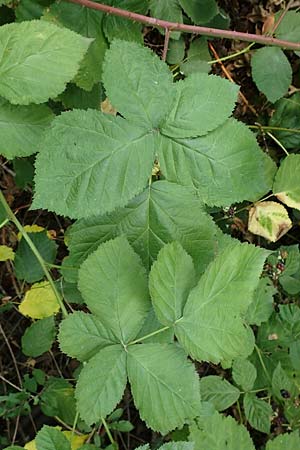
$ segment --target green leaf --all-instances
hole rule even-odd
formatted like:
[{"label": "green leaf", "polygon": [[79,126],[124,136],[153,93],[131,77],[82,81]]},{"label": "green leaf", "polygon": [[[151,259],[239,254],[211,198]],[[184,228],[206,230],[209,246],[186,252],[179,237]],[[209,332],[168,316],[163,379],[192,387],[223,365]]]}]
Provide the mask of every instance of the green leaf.
[{"label": "green leaf", "polygon": [[114,240],[108,242],[100,246],[97,251],[90,255],[82,265],[79,272],[79,287],[82,293],[83,297],[89,308],[114,335],[119,342],[126,343],[136,337],[150,308],[150,304],[147,287],[147,280],[145,271],[139,258],[130,246],[124,237],[119,237]]},{"label": "green leaf", "polygon": [[25,332],[22,337],[22,351],[26,356],[37,357],[50,350],[54,341],[56,333],[54,318],[52,317],[47,317],[47,318],[39,320],[35,322],[25,330]]},{"label": "green leaf", "polygon": [[[158,320],[156,316],[153,308],[151,308],[146,318],[142,327],[137,336],[137,339],[141,338],[150,334],[156,331],[161,330],[163,326]],[[174,332],[172,327],[156,334],[147,339],[147,343],[161,343],[168,344],[174,342]]]},{"label": "green leaf", "polygon": [[142,25],[138,22],[133,22],[121,17],[116,16],[109,14],[104,17],[103,24],[103,30],[106,37],[109,42],[111,42],[115,39],[119,39],[131,42],[131,41],[141,43],[143,42]]},{"label": "green leaf", "polygon": [[[183,23],[183,17],[181,8],[178,0],[150,0],[149,9],[150,7],[150,13],[152,17],[173,22],[178,23]],[[181,33],[177,31],[174,31],[169,34],[172,39],[179,39]],[[159,28],[159,32],[163,32],[161,28]]]},{"label": "green leaf", "polygon": [[286,11],[275,32],[276,38],[298,43],[300,40],[300,14],[295,11]]},{"label": "green leaf", "polygon": [[91,41],[65,29],[61,29],[52,24],[41,21],[28,21],[30,22],[15,23],[2,26],[0,30],[0,40],[3,44],[0,48],[0,94],[14,104],[28,105],[30,103],[42,103],[54,97],[64,90],[67,82],[71,80],[78,70],[80,61],[89,47]]},{"label": "green leaf", "polygon": [[244,391],[248,391],[252,389],[254,385],[257,375],[256,367],[249,361],[246,359],[238,358],[233,361],[232,370],[232,376],[235,383],[241,387]]},{"label": "green leaf", "polygon": [[153,134],[149,134],[143,128],[138,128],[121,118],[107,115],[97,111],[91,110],[85,111],[76,110],[64,113],[55,119],[41,146],[42,152],[37,156],[36,165],[36,189],[33,208],[45,208],[63,215],[79,218],[107,212],[124,205],[144,188],[148,180],[153,165],[155,144]]},{"label": "green leaf", "polygon": [[200,427],[195,424],[190,427],[190,440],[195,442],[195,449],[200,450],[255,450],[254,446],[247,430],[243,425],[239,425],[231,416],[225,417],[216,412],[214,415],[208,417],[202,422]]},{"label": "green leaf", "polygon": [[15,9],[16,21],[21,22],[27,20],[38,19],[42,16],[44,8],[49,5],[50,1],[36,0],[22,0],[22,1],[18,3],[17,7]]},{"label": "green leaf", "polygon": [[110,331],[104,327],[100,320],[92,315],[79,311],[69,315],[66,319],[61,322],[59,336],[58,335],[61,350],[68,355],[81,361],[87,361],[102,349],[109,345],[116,344],[118,342]]},{"label": "green leaf", "polygon": [[272,391],[274,396],[280,401],[283,399],[281,391],[283,390],[288,392],[290,397],[295,398],[299,395],[299,390],[293,381],[282,367],[280,361],[276,367],[273,373],[272,378]]},{"label": "green leaf", "polygon": [[218,363],[222,360],[230,360],[237,357],[246,357],[253,351],[254,339],[251,329],[245,327],[241,317],[245,312],[251,301],[254,290],[256,288],[266,255],[266,251],[247,244],[232,244],[232,246],[220,253],[209,266],[197,285],[190,293],[183,312],[183,319],[175,325],[175,333],[181,344],[193,358]]},{"label": "green leaf", "polygon": [[300,371],[300,340],[295,340],[290,346],[289,350],[289,354],[291,362],[293,367],[296,371]]},{"label": "green leaf", "polygon": [[167,55],[166,60],[168,64],[179,64],[184,59],[185,51],[185,42],[183,38],[178,39],[180,40],[170,40],[169,42]]},{"label": "green leaf", "polygon": [[160,447],[159,450],[193,450],[194,448],[194,443],[188,442],[169,442]]},{"label": "green leaf", "polygon": [[13,161],[13,169],[15,173],[15,180],[16,186],[23,190],[33,185],[34,171],[35,171],[34,164],[35,158],[33,156],[26,158],[15,158]]},{"label": "green leaf", "polygon": [[200,398],[198,379],[193,366],[191,362],[187,360],[183,351],[173,344],[143,344],[128,347],[128,361],[127,370],[135,405],[139,411],[141,417],[146,423],[150,427],[154,430],[164,434],[178,427],[182,427],[187,420],[195,417],[199,408]]},{"label": "green leaf", "polygon": [[127,379],[126,372],[126,353],[120,344],[104,348],[85,365],[82,370],[79,377],[76,389],[76,394],[78,409],[80,415],[86,423],[90,425],[101,420],[111,413],[121,399],[125,388]]},{"label": "green leaf", "polygon": [[74,389],[70,383],[66,379],[60,378],[50,377],[46,383],[41,394],[41,399],[40,404],[42,412],[46,415],[50,417],[56,416],[69,425],[73,425],[76,414],[76,403],[74,393]]},{"label": "green leaf", "polygon": [[239,88],[238,86],[220,77],[203,73],[195,73],[190,75],[187,79],[177,82],[174,86],[177,92],[176,101],[174,105],[161,128],[161,132],[165,135],[174,139],[200,136],[208,132],[213,130],[225,122],[232,112],[234,108]]},{"label": "green leaf", "polygon": [[167,66],[160,58],[149,49],[135,43],[117,40],[114,40],[108,52],[106,52],[103,76],[103,81],[107,95],[114,107],[126,118],[148,129],[157,128],[171,108],[174,102],[175,90],[172,81],[172,75]]},{"label": "green leaf", "polygon": [[270,433],[271,419],[273,412],[272,408],[269,403],[267,403],[261,399],[257,398],[255,394],[247,393],[244,395],[243,404],[246,418],[251,426],[255,429],[264,433]]},{"label": "green leaf", "polygon": [[74,80],[78,86],[89,91],[92,89],[94,84],[101,81],[102,73],[102,68],[105,52],[108,47],[102,28],[103,12],[95,10],[83,6],[66,2],[56,2],[47,9],[44,14],[43,19],[68,28],[88,38],[94,38],[86,54],[81,62],[79,70]]},{"label": "green leaf", "polygon": [[61,431],[53,427],[48,426],[44,425],[42,429],[38,433],[35,440],[36,444],[37,450],[71,450],[70,442],[68,440]]},{"label": "green leaf", "polygon": [[[33,283],[42,279],[45,275],[43,270],[39,262],[27,243],[23,237],[18,246],[15,256],[14,264],[16,277],[29,283]],[[37,249],[44,261],[51,264],[55,261],[57,251],[57,247],[56,243],[48,238],[46,230],[35,233],[28,233],[31,240]]]},{"label": "green leaf", "polygon": [[288,91],[288,89],[292,81],[292,68],[287,58],[281,49],[276,47],[263,47],[262,49],[256,50],[251,60],[252,76],[259,90],[264,93],[269,101],[273,103],[277,100],[285,95]]},{"label": "green leaf", "polygon": [[11,159],[17,156],[28,156],[38,151],[38,147],[45,129],[49,126],[54,116],[50,109],[44,105],[14,106],[5,101],[0,101],[0,132],[2,138],[0,144],[0,153],[9,159]]},{"label": "green leaf", "polygon": [[76,282],[76,271],[67,268],[70,267],[79,267],[89,254],[96,250],[100,244],[121,234],[126,235],[134,250],[140,255],[146,268],[149,269],[153,261],[157,258],[157,254],[164,244],[175,240],[179,241],[185,250],[192,256],[198,273],[202,273],[207,265],[213,258],[218,248],[217,228],[209,215],[204,212],[202,201],[194,189],[180,186],[164,181],[159,181],[152,184],[141,194],[130,202],[127,207],[118,210],[109,215],[80,220],[69,229],[67,237],[70,255],[64,262],[65,268],[64,277],[71,281]]},{"label": "green leaf", "polygon": [[62,102],[66,109],[73,109],[73,108],[86,110],[90,108],[100,110],[102,95],[102,87],[100,83],[95,84],[90,92],[80,88],[74,84],[70,82],[67,86],[66,90],[59,96],[59,100]]},{"label": "green leaf", "polygon": [[159,137],[160,141],[158,152],[158,158],[162,173],[169,181],[186,185],[194,185],[198,188],[205,203],[214,206],[227,206],[233,203],[248,200],[252,201],[256,200],[269,191],[272,185],[275,169],[273,161],[262,152],[257,143],[254,134],[243,124],[231,118],[222,126],[204,136],[194,139],[171,139],[164,136]]},{"label": "green leaf", "polygon": [[197,24],[204,24],[210,21],[213,17],[217,15],[218,11],[218,6],[216,0],[178,0],[184,10],[192,20],[194,22]]},{"label": "green leaf", "polygon": [[300,445],[300,441],[299,432],[295,431],[291,433],[282,434],[276,437],[272,440],[267,441],[266,450],[298,450]]},{"label": "green leaf", "polygon": [[271,282],[268,278],[261,278],[253,296],[253,299],[247,310],[246,317],[247,322],[252,325],[256,325],[260,326],[262,322],[266,322],[269,318],[273,311],[273,296],[277,291]]},{"label": "green leaf", "polygon": [[272,115],[269,122],[269,126],[279,128],[277,131],[275,128],[272,132],[283,145],[288,149],[299,148],[300,146],[300,133],[298,132],[280,130],[282,128],[299,130],[300,116],[300,92],[297,92],[288,98],[282,98],[274,105],[275,111]]},{"label": "green leaf", "polygon": [[292,154],[284,159],[280,166],[276,175],[273,187],[273,191],[279,200],[283,202],[290,207],[292,207],[300,210],[300,187],[299,183],[300,169],[300,155]]},{"label": "green leaf", "polygon": [[154,309],[159,321],[164,325],[173,325],[175,321],[182,317],[182,313],[190,290],[195,286],[195,271],[192,259],[184,250],[178,242],[174,242],[164,246],[160,252],[156,261],[153,265],[150,273],[149,286],[151,296]]},{"label": "green leaf", "polygon": [[218,376],[210,376],[202,377],[200,380],[200,390],[203,401],[208,401],[212,403],[217,411],[222,411],[228,408],[232,405],[239,399],[240,393],[239,389],[238,389],[226,380]]},{"label": "green leaf", "polygon": [[204,36],[193,40],[191,43],[188,51],[186,60],[180,65],[180,71],[184,73],[187,77],[188,76],[195,72],[201,72],[208,73],[211,69],[211,65],[207,62],[211,60],[211,56],[208,47],[207,38]]}]

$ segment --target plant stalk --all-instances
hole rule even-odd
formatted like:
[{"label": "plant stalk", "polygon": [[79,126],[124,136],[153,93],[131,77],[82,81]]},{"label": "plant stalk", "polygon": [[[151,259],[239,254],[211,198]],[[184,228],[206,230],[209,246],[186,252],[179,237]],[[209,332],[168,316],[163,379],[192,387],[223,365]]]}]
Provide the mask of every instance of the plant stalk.
[{"label": "plant stalk", "polygon": [[300,43],[296,43],[267,36],[228,30],[217,29],[208,27],[190,25],[172,22],[150,17],[119,8],[117,8],[89,0],[66,0],[68,1],[88,8],[97,10],[137,22],[145,24],[149,26],[162,28],[171,31],[180,31],[195,34],[199,34],[212,37],[232,39],[249,42],[253,42],[264,45],[281,47],[292,50],[300,51]]}]

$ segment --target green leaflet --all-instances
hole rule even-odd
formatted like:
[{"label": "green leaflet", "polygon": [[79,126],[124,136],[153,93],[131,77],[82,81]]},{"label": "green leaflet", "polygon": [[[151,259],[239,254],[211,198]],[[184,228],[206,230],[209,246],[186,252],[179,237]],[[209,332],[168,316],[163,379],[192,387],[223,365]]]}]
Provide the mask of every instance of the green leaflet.
[{"label": "green leaflet", "polygon": [[44,105],[14,106],[5,101],[0,99],[0,130],[1,136],[0,149],[0,153],[9,159],[11,159],[17,156],[22,157],[28,156],[39,151],[39,144],[44,131],[50,124],[53,120],[54,116],[50,109]]},{"label": "green leaflet", "polygon": [[288,98],[283,98],[278,101],[274,106],[275,110],[271,117],[268,124],[272,127],[279,128],[279,130],[274,129],[273,133],[282,144],[288,149],[299,148],[300,144],[300,134],[296,132],[290,131],[281,131],[280,128],[293,129],[299,129],[300,117],[300,92],[296,92]]},{"label": "green leaflet", "polygon": [[254,325],[254,324],[260,326],[262,322],[266,322],[272,313],[273,311],[273,295],[277,292],[270,280],[267,278],[261,278],[257,287],[254,293],[252,301],[248,308],[246,315],[246,320],[249,324]]},{"label": "green leaflet", "polygon": [[217,411],[222,411],[228,408],[232,405],[239,399],[240,395],[240,391],[234,386],[226,380],[218,376],[205,376],[200,379],[200,390],[202,398],[205,401],[211,402],[214,406]]},{"label": "green leaflet", "polygon": [[79,414],[87,424],[92,424],[101,420],[101,417],[105,417],[110,414],[121,399],[126,386],[127,379],[126,370],[126,353],[121,345],[113,345],[103,349],[86,364],[82,370],[79,377],[76,388],[76,396]]},{"label": "green leaflet", "polygon": [[91,110],[85,111],[76,110],[59,115],[54,121],[42,144],[42,150],[36,161],[36,192],[32,208],[42,207],[74,218],[85,217],[109,211],[125,204],[145,187],[153,164],[154,157],[155,139],[153,134],[135,126],[121,118],[106,115],[98,111]]},{"label": "green leaflet", "polygon": [[264,93],[269,101],[273,103],[286,94],[292,81],[292,68],[287,58],[281,49],[276,47],[264,47],[256,50],[251,60],[252,76],[259,90]]},{"label": "green leaflet", "polygon": [[195,73],[190,75],[187,79],[177,82],[174,86],[176,89],[176,101],[173,107],[163,123],[161,127],[162,134],[173,139],[186,138],[199,136],[213,130],[224,123],[231,114],[237,100],[238,90],[238,86],[222,78],[213,75],[209,76],[204,73]]},{"label": "green leaflet", "polygon": [[195,189],[181,186],[164,181],[159,181],[153,183],[141,194],[130,202],[125,208],[119,209],[111,214],[78,221],[69,229],[67,238],[70,254],[64,261],[64,277],[69,280],[75,282],[77,278],[77,271],[71,268],[78,268],[88,255],[97,249],[100,244],[121,234],[126,235],[133,248],[141,257],[145,267],[149,270],[159,251],[165,243],[175,240],[179,241],[185,250],[192,256],[197,272],[202,273],[207,265],[213,258],[219,247],[218,229],[209,215],[204,212],[202,202]]},{"label": "green leaflet", "polygon": [[300,38],[300,16],[299,12],[293,11],[287,11],[280,23],[276,29],[275,34],[277,38],[287,40],[293,42],[299,42]]},{"label": "green leaflet", "polygon": [[195,286],[195,271],[192,259],[184,250],[178,242],[165,245],[159,254],[157,260],[153,265],[150,273],[149,282],[149,287],[156,316],[163,325],[173,325],[177,319],[182,317],[183,308],[186,302],[189,292]]},{"label": "green leaflet", "polygon": [[106,54],[103,76],[103,81],[107,95],[115,108],[125,117],[140,126],[150,129],[158,127],[174,103],[175,97],[175,91],[172,79],[172,75],[166,64],[161,61],[158,56],[141,46],[130,42],[115,40]]},{"label": "green leaflet", "polygon": [[66,2],[58,2],[51,5],[45,12],[42,19],[53,22],[58,25],[68,28],[88,38],[94,38],[86,54],[81,62],[79,70],[74,80],[78,86],[89,91],[92,89],[94,84],[101,81],[102,67],[105,52],[108,47],[105,37],[102,30],[103,14],[101,11],[90,9],[83,6]]},{"label": "green leaflet", "polygon": [[135,404],[138,409],[141,417],[152,429],[164,434],[178,427],[182,427],[188,418],[192,419],[196,416],[200,405],[200,399],[198,379],[192,363],[187,360],[183,351],[174,344],[143,344],[143,345],[128,346],[128,360],[127,367],[129,379]]},{"label": "green leaflet", "polygon": [[55,322],[53,316],[51,316],[37,321],[33,323],[26,329],[24,334],[22,337],[22,351],[25,355],[33,357],[37,357],[41,355],[51,349],[53,343],[56,335]]},{"label": "green leaflet", "polygon": [[[104,327],[100,320],[98,320],[95,316],[78,311],[70,315],[60,323],[59,341],[61,350],[68,355],[81,361],[87,361],[102,349],[109,345],[117,344],[118,342],[108,328]],[[74,338],[76,341],[76,345],[74,345]]]},{"label": "green leaflet", "polygon": [[45,384],[43,391],[41,394],[41,400],[40,404],[42,412],[46,415],[50,417],[57,416],[67,424],[72,425],[74,421],[76,414],[76,402],[74,393],[74,389],[71,384],[66,380],[62,378],[49,377],[49,378]]},{"label": "green leaflet", "polygon": [[255,366],[249,361],[246,359],[238,358],[233,361],[232,370],[232,376],[235,383],[240,386],[243,390],[248,391],[252,389],[254,385],[257,375],[257,371]]},{"label": "green leaflet", "polygon": [[201,426],[194,424],[190,427],[190,440],[195,443],[195,449],[200,450],[255,450],[254,446],[247,430],[243,425],[239,425],[231,416],[225,417],[217,413],[213,415],[205,418],[205,420],[201,422]]},{"label": "green leaflet", "polygon": [[287,205],[296,209],[300,209],[300,187],[299,183],[300,167],[300,155],[293,154],[286,157],[281,164],[276,174],[273,187],[273,191],[276,196]]},{"label": "green leaflet", "polygon": [[150,304],[147,287],[147,280],[145,271],[141,264],[139,257],[136,255],[124,237],[119,237],[114,240],[108,242],[100,246],[97,251],[90,255],[82,265],[79,272],[79,287],[85,301],[90,309],[122,344],[124,344],[135,338],[150,308]]},{"label": "green leaflet", "polygon": [[158,158],[163,175],[170,181],[187,185],[194,185],[198,188],[205,203],[214,206],[222,206],[247,199],[252,201],[259,198],[270,189],[275,171],[275,165],[271,159],[262,153],[256,141],[255,137],[244,124],[233,119],[229,119],[220,127],[202,137],[191,139],[174,139],[163,136],[159,137],[160,142],[158,150]]},{"label": "green leaflet", "polygon": [[179,0],[180,4],[187,14],[192,20],[194,22],[198,24],[206,24],[216,16],[218,12],[218,6],[216,0]]},{"label": "green leaflet", "polygon": [[38,433],[35,440],[36,444],[37,450],[71,450],[71,446],[69,441],[63,434],[62,432],[55,428],[51,427],[45,424],[42,429]]},{"label": "green leaflet", "polygon": [[257,286],[264,261],[267,255],[266,251],[247,244],[234,244],[224,251],[211,263],[195,288],[191,291],[183,311],[183,318],[175,326],[175,333],[181,344],[192,357],[198,360],[204,360],[218,363],[222,360],[228,360],[238,357],[248,356],[253,351],[254,339],[251,329],[245,327],[241,318],[251,301],[254,290]]},{"label": "green leaflet", "polygon": [[31,103],[42,103],[54,97],[63,91],[67,82],[71,80],[78,70],[80,62],[89,47],[91,40],[80,36],[68,30],[59,28],[54,25],[41,21],[28,21],[19,24],[15,23],[2,26],[0,30],[0,94],[14,104],[27,105]]},{"label": "green leaflet", "polygon": [[268,441],[266,446],[266,450],[298,450],[300,445],[300,440],[299,433],[298,431],[294,431],[293,433],[288,434],[288,433],[280,435],[276,437],[272,440]]},{"label": "green leaflet", "polygon": [[257,398],[255,394],[249,393],[245,393],[243,400],[243,405],[246,417],[250,425],[257,430],[268,434],[270,431],[271,419],[273,412],[271,405],[263,400]]}]

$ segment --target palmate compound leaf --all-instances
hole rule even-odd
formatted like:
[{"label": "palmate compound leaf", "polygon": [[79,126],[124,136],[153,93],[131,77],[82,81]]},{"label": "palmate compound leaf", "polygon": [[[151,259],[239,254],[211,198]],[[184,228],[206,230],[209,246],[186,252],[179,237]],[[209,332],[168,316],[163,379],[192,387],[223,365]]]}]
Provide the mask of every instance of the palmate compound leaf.
[{"label": "palmate compound leaf", "polygon": [[81,361],[86,361],[98,353],[101,349],[106,347],[106,346],[118,343],[118,341],[108,328],[104,327],[101,321],[97,319],[94,315],[89,314],[79,311],[69,315],[66,319],[61,322],[59,335],[58,337],[61,350],[68,355]]},{"label": "palmate compound leaf", "polygon": [[88,424],[92,424],[100,420],[110,414],[121,399],[126,386],[127,379],[126,368],[126,353],[121,345],[112,345],[103,349],[84,366],[80,374],[76,388],[75,396],[76,395],[78,410],[83,420]]},{"label": "palmate compound leaf", "polygon": [[126,343],[135,338],[142,325],[145,318],[150,308],[149,294],[148,294],[146,273],[137,254],[133,251],[128,242],[124,237],[118,237],[115,239],[107,242],[101,245],[94,253],[90,255],[82,265],[79,272],[79,288],[86,303],[93,314],[100,319],[104,326],[107,327],[119,342]]},{"label": "palmate compound leaf", "polygon": [[0,149],[0,153],[9,159],[17,157],[25,157],[37,152],[39,144],[45,129],[49,126],[52,121],[54,116],[50,109],[44,105],[15,106],[11,104],[3,99],[0,99],[0,130],[1,136]]},{"label": "palmate compound leaf", "polygon": [[244,124],[233,119],[229,119],[220,127],[204,136],[193,139],[177,139],[159,135],[158,159],[162,174],[170,181],[187,185],[193,185],[198,188],[205,203],[214,206],[222,206],[247,199],[251,201],[256,200],[271,189],[276,167],[272,160],[260,150],[254,135]]},{"label": "palmate compound leaf", "polygon": [[277,198],[288,206],[296,209],[300,210],[300,185],[299,181],[300,177],[300,155],[292,154],[284,159],[281,164],[276,174],[273,187],[273,191]]},{"label": "palmate compound leaf", "polygon": [[75,110],[63,114],[55,119],[41,146],[41,150],[36,161],[36,191],[33,203],[33,208],[47,208],[60,214],[76,218],[89,216],[107,212],[124,205],[144,188],[150,175],[154,159],[155,139],[154,134],[131,124],[123,119],[92,110],[85,111]]},{"label": "palmate compound leaf", "polygon": [[127,370],[135,405],[138,409],[141,417],[146,423],[150,427],[154,430],[164,434],[178,427],[182,427],[187,419],[192,419],[198,414],[200,403],[200,395],[198,377],[192,363],[186,359],[185,352],[174,344],[143,344],[139,345],[128,346],[128,353]]},{"label": "palmate compound leaf", "polygon": [[31,103],[42,103],[59,94],[64,90],[66,83],[72,79],[78,70],[80,62],[92,41],[73,32],[42,21],[33,20],[20,23],[14,23],[5,25],[0,28],[0,95],[14,104],[27,105]]},{"label": "palmate compound leaf", "polygon": [[[199,189],[204,201],[217,206],[222,206],[247,199],[253,201],[265,194],[271,187],[275,167],[270,158],[261,152],[253,135],[244,125],[232,120],[225,122],[232,109],[233,86],[222,80],[202,74],[180,83],[180,89],[172,82],[168,67],[147,49],[137,44],[117,40],[107,53],[105,69],[104,84],[110,101],[131,123],[119,117],[108,117],[96,111],[78,111],[68,112],[55,119],[43,142],[36,164],[36,191],[33,207],[42,207],[70,217],[77,218],[106,213],[126,204],[146,186],[155,157],[157,156],[164,178],[182,185],[193,185]],[[201,90],[202,84],[206,86],[206,93],[214,107],[213,119],[204,128],[201,124],[211,111],[208,105],[201,115],[191,100],[190,108],[185,95],[179,109],[182,115],[193,110],[193,115],[197,116],[196,122],[191,115],[191,127],[186,130],[186,136],[202,134],[225,121],[224,125],[202,137],[193,139],[176,139],[162,135],[159,125],[177,127],[174,121],[164,120],[172,108],[178,89],[185,93],[185,82],[190,93],[190,82],[195,91]],[[217,103],[210,95],[216,85]],[[178,128],[184,137],[184,131],[179,122]],[[225,107],[221,100],[226,98]],[[196,106],[201,109],[201,102]]]},{"label": "palmate compound leaf", "polygon": [[250,328],[245,327],[242,318],[252,300],[253,293],[258,284],[263,265],[268,252],[248,244],[235,244],[221,252],[208,267],[198,284],[191,292],[184,307],[182,319],[177,321],[175,328],[175,333],[179,341],[184,348],[193,358],[217,363],[223,360],[230,360],[237,357],[246,357],[253,351],[254,337]]},{"label": "palmate compound leaf", "polygon": [[182,317],[183,308],[186,302],[190,290],[194,287],[196,280],[195,271],[192,259],[177,241],[164,246],[160,252],[156,261],[153,265],[150,273],[149,282],[149,287],[153,305],[157,317],[163,325],[173,325],[177,319]]},{"label": "palmate compound leaf", "polygon": [[71,268],[78,268],[90,253],[96,250],[100,244],[121,234],[126,235],[130,243],[142,259],[145,267],[149,270],[152,263],[156,258],[159,251],[166,243],[176,240],[180,242],[183,247],[193,259],[198,273],[202,273],[207,265],[213,258],[218,249],[217,228],[211,218],[203,209],[203,204],[195,189],[181,186],[165,181],[157,181],[147,187],[144,192],[134,199],[125,207],[117,210],[111,214],[77,221],[69,230],[67,238],[70,255],[65,261],[64,277],[74,283],[77,278],[77,271]]},{"label": "palmate compound leaf", "polygon": [[216,412],[214,415],[205,418],[205,420],[199,426],[195,423],[190,428],[190,434],[189,439],[193,442],[195,442],[195,449],[200,450],[256,450],[247,430],[243,425],[239,425],[231,416],[225,417]]}]

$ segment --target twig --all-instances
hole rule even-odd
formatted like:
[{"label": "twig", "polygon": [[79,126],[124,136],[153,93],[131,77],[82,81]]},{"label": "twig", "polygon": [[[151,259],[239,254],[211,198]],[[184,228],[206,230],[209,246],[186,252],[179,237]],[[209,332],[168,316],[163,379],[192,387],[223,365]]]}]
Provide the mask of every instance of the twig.
[{"label": "twig", "polygon": [[165,36],[163,52],[162,56],[162,60],[165,61],[166,61],[167,54],[168,50],[170,35],[170,30],[171,29],[167,28],[165,30]]},{"label": "twig", "polygon": [[117,8],[100,3],[97,3],[90,0],[66,0],[68,1],[92,9],[98,10],[103,12],[121,17],[137,22],[160,28],[167,29],[171,31],[180,31],[188,33],[199,34],[207,36],[232,39],[250,42],[255,42],[264,45],[275,46],[293,50],[300,50],[300,43],[291,42],[267,36],[228,30],[217,29],[208,27],[196,26],[172,22],[159,19],[135,13],[130,11]]}]

